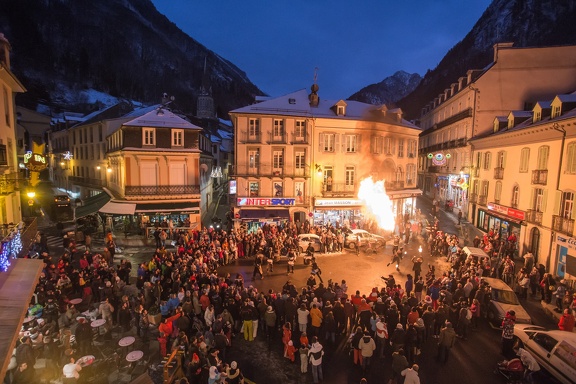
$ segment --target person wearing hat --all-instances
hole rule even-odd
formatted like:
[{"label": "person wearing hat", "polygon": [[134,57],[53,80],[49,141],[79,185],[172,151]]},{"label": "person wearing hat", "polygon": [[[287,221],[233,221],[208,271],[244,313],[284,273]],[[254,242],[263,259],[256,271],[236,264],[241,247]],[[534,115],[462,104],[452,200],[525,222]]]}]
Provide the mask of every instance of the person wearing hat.
[{"label": "person wearing hat", "polygon": [[390,335],[390,340],[393,350],[396,351],[403,349],[405,341],[406,333],[402,324],[401,323],[397,323],[396,327],[393,331],[391,337]]},{"label": "person wearing hat", "polygon": [[510,359],[514,357],[513,345],[514,343],[514,327],[516,319],[515,311],[511,310],[506,313],[505,317],[502,322],[502,333],[501,338],[502,350],[502,354],[506,357],[504,358]]},{"label": "person wearing hat", "polygon": [[407,368],[402,371],[401,374],[404,378],[404,384],[420,384],[420,380],[418,374],[419,367],[417,364],[413,364],[411,368]]},{"label": "person wearing hat", "polygon": [[243,376],[240,370],[237,365],[237,361],[232,361],[229,366],[227,364],[226,367],[226,382],[229,384],[238,384],[242,382],[243,380]]},{"label": "person wearing hat", "polygon": [[264,323],[266,327],[266,335],[268,340],[270,340],[274,339],[274,336],[276,332],[276,326],[277,316],[272,306],[268,306],[266,312],[265,312],[263,317],[264,319]]},{"label": "person wearing hat", "polygon": [[441,329],[438,341],[438,350],[437,361],[443,364],[447,362],[449,355],[450,350],[453,346],[456,338],[456,333],[452,326],[452,323],[446,321],[445,326]]}]

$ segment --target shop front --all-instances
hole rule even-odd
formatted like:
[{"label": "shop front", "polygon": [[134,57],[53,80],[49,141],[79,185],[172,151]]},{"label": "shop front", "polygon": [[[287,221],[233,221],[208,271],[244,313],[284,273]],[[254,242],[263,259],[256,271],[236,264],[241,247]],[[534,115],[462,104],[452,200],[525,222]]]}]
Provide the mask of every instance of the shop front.
[{"label": "shop front", "polygon": [[363,216],[361,211],[363,205],[362,200],[358,199],[334,198],[315,198],[314,207],[313,225],[322,225],[330,223],[334,226],[344,226],[351,227],[353,223],[361,227],[363,219]]},{"label": "shop front", "polygon": [[554,242],[556,246],[556,255],[555,260],[550,260],[556,263],[556,269],[552,263],[551,271],[554,271],[554,274],[560,278],[573,280],[576,279],[576,238],[570,237],[560,234],[556,234]]},{"label": "shop front", "polygon": [[295,207],[297,199],[293,198],[259,197],[257,198],[237,198],[234,211],[236,222],[245,226],[249,232],[253,232],[265,224],[270,224],[281,225],[290,221],[291,217],[298,218],[305,215],[304,208],[300,207]]},{"label": "shop front", "polygon": [[514,233],[517,239],[516,244],[520,243],[520,239],[524,237],[524,234],[521,229],[526,226],[525,219],[526,212],[494,203],[487,203],[487,209],[478,208],[476,227],[481,230],[488,233],[491,230],[501,238],[506,239],[512,234]]}]

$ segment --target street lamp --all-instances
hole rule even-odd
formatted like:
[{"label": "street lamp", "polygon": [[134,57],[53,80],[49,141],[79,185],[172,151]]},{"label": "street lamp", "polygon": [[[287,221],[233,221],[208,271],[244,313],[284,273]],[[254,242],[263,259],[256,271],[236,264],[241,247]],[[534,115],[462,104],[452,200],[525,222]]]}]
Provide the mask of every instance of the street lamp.
[{"label": "street lamp", "polygon": [[27,193],[27,197],[31,199],[33,199],[35,196],[35,192],[33,191],[28,191]]}]

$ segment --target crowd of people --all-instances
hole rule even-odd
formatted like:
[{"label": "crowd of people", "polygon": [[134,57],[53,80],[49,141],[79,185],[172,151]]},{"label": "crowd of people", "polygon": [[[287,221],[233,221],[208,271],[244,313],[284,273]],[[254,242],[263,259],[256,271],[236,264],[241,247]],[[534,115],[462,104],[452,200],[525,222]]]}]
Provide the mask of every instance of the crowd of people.
[{"label": "crowd of people", "polygon": [[[378,361],[384,359],[391,364],[391,382],[418,383],[418,364],[425,343],[433,342],[438,345],[437,359],[440,364],[446,363],[456,339],[466,340],[486,315],[490,292],[480,277],[491,276],[523,282],[526,271],[536,268],[546,280],[545,287],[531,294],[540,293],[545,300],[559,294],[563,283],[552,278],[536,266],[529,268],[529,257],[518,274],[511,254],[495,250],[507,249],[497,237],[488,234],[475,245],[489,250],[489,260],[476,260],[465,255],[459,247],[459,238],[439,230],[437,221],[426,230],[430,254],[446,256],[448,268],[440,272],[432,265],[422,272],[422,258],[412,258],[412,271],[403,282],[396,281],[393,275],[383,277],[386,286],[363,294],[359,291],[350,292],[345,280],[323,282],[318,274],[312,274],[305,287],[298,289],[289,278],[281,289],[262,292],[245,282],[243,274],[219,276],[218,268],[240,258],[253,258],[263,264],[276,260],[281,253],[297,252],[297,234],[316,233],[321,237],[324,252],[340,250],[345,230],[337,225],[312,226],[308,223],[289,222],[284,225],[264,225],[251,234],[241,228],[229,231],[206,229],[195,231],[171,231],[159,229],[156,249],[149,261],[137,266],[136,278],[131,278],[132,264],[126,259],[114,260],[112,236],[106,239],[104,252],[83,251],[72,241],[68,241],[63,256],[55,260],[47,250],[41,250],[44,268],[28,313],[34,326],[23,333],[15,354],[13,383],[34,382],[36,373],[33,368],[36,357],[46,357],[45,379],[80,376],[76,358],[87,353],[93,348],[93,334],[88,321],[97,317],[105,319],[105,336],[111,337],[113,331],[125,335],[133,333],[145,344],[154,339],[158,341],[160,356],[164,357],[177,349],[184,352],[184,383],[238,383],[244,380],[238,364],[225,356],[235,342],[235,336],[252,343],[255,339],[282,340],[282,354],[291,364],[299,360],[301,374],[312,373],[313,383],[323,381],[322,361],[325,351],[332,352],[343,337],[348,340],[353,363],[365,374]],[[570,316],[575,302],[564,304],[565,289],[559,304]],[[393,255],[402,257],[402,240],[395,241]],[[81,309],[71,303],[71,298],[82,298]],[[166,241],[173,241],[174,251],[166,250]],[[155,315],[161,318],[158,324],[150,324]],[[563,320],[564,327],[569,330],[571,320]],[[419,235],[422,227],[421,222],[414,227]],[[509,353],[508,344],[503,343],[503,352]],[[506,321],[514,322],[513,313]]]}]

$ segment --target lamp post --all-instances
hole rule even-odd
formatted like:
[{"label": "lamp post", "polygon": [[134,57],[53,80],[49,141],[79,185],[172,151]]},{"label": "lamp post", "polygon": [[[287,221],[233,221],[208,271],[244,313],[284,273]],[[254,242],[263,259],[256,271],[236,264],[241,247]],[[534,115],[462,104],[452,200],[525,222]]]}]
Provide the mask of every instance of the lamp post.
[{"label": "lamp post", "polygon": [[33,208],[35,201],[34,199],[36,195],[35,191],[29,190],[26,194],[29,200],[28,201],[29,210],[30,216],[34,216],[34,208]]}]

